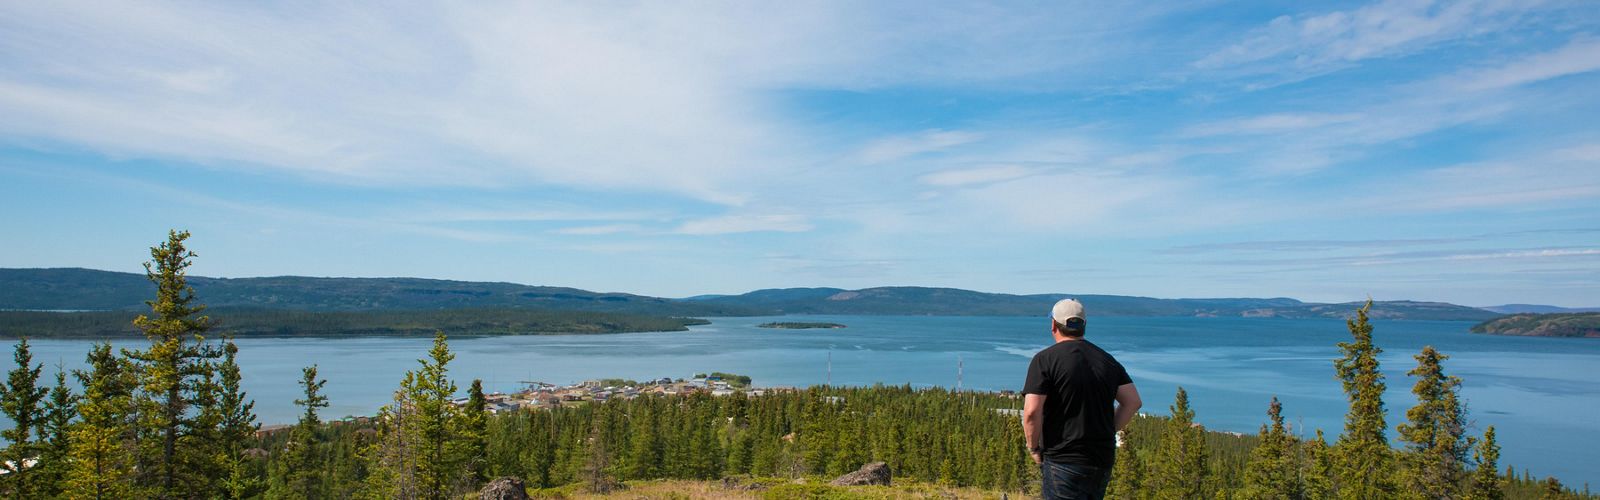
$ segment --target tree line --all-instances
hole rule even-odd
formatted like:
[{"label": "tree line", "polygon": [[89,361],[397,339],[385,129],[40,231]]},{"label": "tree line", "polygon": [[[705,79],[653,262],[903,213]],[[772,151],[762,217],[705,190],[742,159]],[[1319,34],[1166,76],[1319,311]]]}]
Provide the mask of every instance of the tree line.
[{"label": "tree line", "polygon": [[[186,232],[174,232],[152,251],[146,274],[158,287],[149,312],[133,321],[151,342],[147,349],[115,351],[105,342],[87,352],[88,368],[70,373],[80,389],[75,392],[58,369],[53,384],[41,383],[44,366],[33,362],[27,338],[16,342],[16,367],[0,387],[0,408],[14,423],[0,456],[0,495],[10,498],[381,498],[438,499],[467,496],[493,477],[516,476],[537,488],[569,487],[604,493],[631,481],[678,479],[833,477],[875,461],[887,462],[898,479],[1008,491],[1037,491],[1038,470],[1024,452],[1017,395],[900,387],[816,387],[763,394],[654,396],[491,414],[480,381],[468,383],[465,405],[452,400],[460,388],[449,372],[453,355],[442,331],[425,358],[402,378],[391,402],[370,418],[325,423],[318,411],[329,406],[316,365],[302,370],[299,422],[284,432],[259,433],[230,339],[207,338],[214,325],[184,279],[193,255],[184,245]],[[1593,498],[1556,482],[1500,470],[1494,428],[1469,436],[1457,378],[1444,374],[1446,356],[1429,347],[1418,353],[1413,390],[1418,400],[1399,427],[1399,448],[1390,446],[1377,348],[1364,306],[1348,324],[1352,335],[1334,369],[1351,404],[1342,434],[1330,444],[1319,429],[1311,440],[1289,434],[1275,398],[1258,435],[1239,436],[1207,431],[1195,423],[1185,390],[1178,389],[1169,417],[1139,417],[1131,424],[1120,447],[1110,497],[1146,499],[1195,498]]]},{"label": "tree line", "polygon": [[[208,331],[226,331],[229,336],[348,336],[371,335],[431,335],[437,331],[452,335],[519,335],[664,331],[684,331],[686,326],[709,323],[704,319],[651,316],[621,313],[504,308],[475,309],[344,311],[315,311],[268,309],[223,309],[211,311],[221,318],[209,326]],[[128,322],[126,311],[47,312],[43,311],[0,311],[0,331],[11,337],[100,338],[141,335],[144,331]]]}]

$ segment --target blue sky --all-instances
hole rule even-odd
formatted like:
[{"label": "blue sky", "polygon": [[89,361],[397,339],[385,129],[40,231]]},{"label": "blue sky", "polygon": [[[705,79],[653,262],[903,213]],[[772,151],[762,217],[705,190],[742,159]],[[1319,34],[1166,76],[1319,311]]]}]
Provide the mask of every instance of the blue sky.
[{"label": "blue sky", "polygon": [[674,296],[796,286],[947,286],[998,292],[1114,293],[1167,297],[1284,296],[1320,301],[1415,299],[1483,305],[1517,302],[1600,307],[1600,11],[1595,2],[1240,2],[969,4],[826,2],[627,3],[423,2],[366,6],[333,2],[157,2],[121,5],[65,1],[0,3],[0,255],[2,267],[83,267],[133,272],[168,228],[191,229],[201,276],[402,276],[503,281]]}]

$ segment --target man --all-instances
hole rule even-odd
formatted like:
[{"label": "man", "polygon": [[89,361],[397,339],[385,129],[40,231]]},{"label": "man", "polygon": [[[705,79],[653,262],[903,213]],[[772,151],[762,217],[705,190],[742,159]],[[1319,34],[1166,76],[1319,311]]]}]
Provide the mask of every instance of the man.
[{"label": "man", "polygon": [[1054,344],[1035,354],[1029,367],[1023,391],[1025,396],[1023,418],[1025,439],[1033,460],[1041,466],[1043,478],[1042,496],[1047,499],[1101,499],[1109,482],[1115,458],[1116,436],[1130,421],[1142,404],[1136,388],[1120,363],[1099,347],[1085,340],[1086,324],[1083,305],[1075,299],[1063,299],[1053,306],[1051,316]]}]

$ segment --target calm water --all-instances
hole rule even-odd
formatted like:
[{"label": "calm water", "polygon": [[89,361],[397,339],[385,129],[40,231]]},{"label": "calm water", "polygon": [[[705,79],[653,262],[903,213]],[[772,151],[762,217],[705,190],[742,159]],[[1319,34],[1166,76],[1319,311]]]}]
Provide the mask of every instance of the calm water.
[{"label": "calm water", "polygon": [[[688,332],[664,333],[460,338],[451,340],[457,358],[451,369],[463,389],[472,378],[483,378],[487,390],[512,391],[524,380],[564,383],[604,377],[634,378],[687,377],[696,372],[721,371],[751,375],[758,385],[806,386],[827,381],[830,352],[834,385],[901,384],[953,387],[957,382],[957,362],[964,362],[963,386],[974,390],[1018,389],[1029,357],[1049,342],[1047,319],[1010,317],[896,317],[816,316],[803,319],[849,324],[838,330],[773,330],[754,327],[776,318],[720,318]],[[1332,438],[1341,428],[1345,405],[1331,362],[1338,354],[1335,343],[1349,338],[1342,321],[1221,318],[1101,318],[1092,320],[1089,338],[1119,357],[1144,395],[1146,412],[1165,414],[1178,384],[1188,389],[1199,421],[1213,429],[1254,432],[1265,419],[1266,404],[1274,394],[1284,402],[1286,418],[1299,429],[1323,428]],[[1600,482],[1600,384],[1600,340],[1500,337],[1468,334],[1466,322],[1391,321],[1376,323],[1375,340],[1386,351],[1381,359],[1388,376],[1390,424],[1398,424],[1411,404],[1409,370],[1415,363],[1410,357],[1429,343],[1449,355],[1446,372],[1462,378],[1475,434],[1487,425],[1496,425],[1503,448],[1502,462],[1578,485]],[[366,337],[249,339],[239,341],[246,386],[264,423],[292,423],[300,368],[315,362],[326,379],[332,406],[324,415],[371,414],[389,400],[404,371],[414,368],[432,339]],[[69,369],[80,367],[89,342],[35,340],[36,361],[47,363],[47,378],[59,360]]]}]

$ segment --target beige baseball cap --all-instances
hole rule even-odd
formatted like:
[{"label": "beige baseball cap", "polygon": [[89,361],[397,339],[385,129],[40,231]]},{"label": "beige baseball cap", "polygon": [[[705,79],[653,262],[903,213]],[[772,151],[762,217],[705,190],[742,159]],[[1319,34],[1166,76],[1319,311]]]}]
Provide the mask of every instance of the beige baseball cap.
[{"label": "beige baseball cap", "polygon": [[1085,320],[1084,306],[1078,300],[1069,298],[1056,302],[1052,309],[1051,316],[1055,322],[1064,325],[1068,324],[1068,320],[1076,318],[1081,321]]}]

